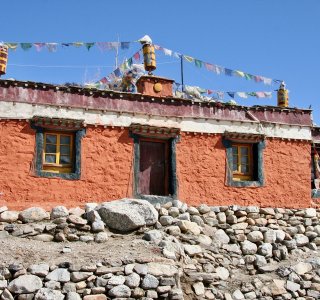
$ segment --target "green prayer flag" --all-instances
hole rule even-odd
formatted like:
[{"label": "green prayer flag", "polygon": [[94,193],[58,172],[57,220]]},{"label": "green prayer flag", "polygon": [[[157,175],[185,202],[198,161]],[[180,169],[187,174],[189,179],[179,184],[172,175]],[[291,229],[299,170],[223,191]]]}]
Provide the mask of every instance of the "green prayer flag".
[{"label": "green prayer flag", "polygon": [[202,61],[201,61],[197,59],[195,59],[194,62],[195,62],[195,66],[201,68],[202,66]]},{"label": "green prayer flag", "polygon": [[92,46],[93,47],[95,43],[85,43],[85,47],[87,48],[88,52]]},{"label": "green prayer flag", "polygon": [[21,48],[24,50],[30,50],[28,49],[32,48],[32,44],[30,43],[20,43]]}]

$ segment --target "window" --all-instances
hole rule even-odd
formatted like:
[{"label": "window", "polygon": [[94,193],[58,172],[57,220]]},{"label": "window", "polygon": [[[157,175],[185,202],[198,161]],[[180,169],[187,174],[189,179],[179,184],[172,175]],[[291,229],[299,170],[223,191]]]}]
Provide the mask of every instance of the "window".
[{"label": "window", "polygon": [[45,132],[44,135],[43,160],[43,171],[57,173],[71,173],[73,169],[73,159],[74,155],[73,150],[74,138],[74,134],[68,133]]},{"label": "window", "polygon": [[264,185],[263,156],[263,151],[265,147],[265,143],[264,136],[253,134],[244,134],[225,132],[223,140],[223,144],[226,148],[226,185],[238,187],[256,187]]},{"label": "window", "polygon": [[232,155],[233,165],[233,180],[239,181],[244,180],[253,180],[253,158],[252,145],[239,144],[235,144],[233,145],[232,146],[232,151],[233,157]]},{"label": "window", "polygon": [[36,150],[34,164],[34,175],[42,177],[56,177],[71,180],[75,180],[80,179],[81,171],[81,147],[82,139],[85,135],[86,131],[82,120],[65,119],[34,116],[31,120],[31,126],[36,132],[35,138],[36,146]]}]

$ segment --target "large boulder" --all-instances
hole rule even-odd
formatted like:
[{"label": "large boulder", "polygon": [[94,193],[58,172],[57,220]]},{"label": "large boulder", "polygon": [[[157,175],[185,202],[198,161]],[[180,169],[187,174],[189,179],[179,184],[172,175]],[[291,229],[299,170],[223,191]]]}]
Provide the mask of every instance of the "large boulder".
[{"label": "large boulder", "polygon": [[64,295],[60,291],[47,288],[41,288],[36,294],[34,299],[37,300],[62,300],[64,299]]},{"label": "large boulder", "polygon": [[28,223],[41,221],[45,219],[49,219],[49,215],[44,209],[37,207],[32,207],[20,212],[19,217],[20,220],[25,223]]},{"label": "large boulder", "polygon": [[34,275],[22,275],[10,282],[8,288],[10,292],[18,294],[27,293],[32,293],[42,288],[42,280],[38,277]]},{"label": "large boulder", "polygon": [[156,223],[158,219],[158,213],[151,203],[145,200],[129,199],[125,198],[120,200],[109,202],[104,203],[99,206],[98,211],[102,219],[108,227],[122,232],[126,232],[131,231],[146,225],[150,226]]}]

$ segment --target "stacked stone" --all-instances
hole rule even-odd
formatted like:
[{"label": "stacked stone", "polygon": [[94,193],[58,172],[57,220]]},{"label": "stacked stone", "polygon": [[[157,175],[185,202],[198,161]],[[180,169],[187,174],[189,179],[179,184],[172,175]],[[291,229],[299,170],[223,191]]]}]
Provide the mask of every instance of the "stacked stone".
[{"label": "stacked stone", "polygon": [[58,300],[62,299],[71,300],[76,300],[80,299],[89,300],[95,300],[127,298],[156,299],[182,299],[182,291],[177,287],[178,269],[174,266],[156,262],[123,264],[118,262],[118,265],[107,266],[100,263],[83,266],[78,266],[67,263],[62,263],[59,265],[51,265],[44,263],[36,265],[32,265],[26,268],[21,265],[11,265],[7,268],[4,267],[0,268],[0,299],[37,300]]},{"label": "stacked stone", "polygon": [[[306,285],[304,290],[299,292],[290,290],[290,279],[288,288],[287,282],[279,278],[277,283],[281,282],[284,286],[282,293],[276,294],[271,284],[271,293],[267,288],[261,293],[256,286],[257,294],[250,290],[245,293],[240,289],[236,289],[233,293],[225,292],[234,281],[239,273],[254,275],[262,274],[266,275],[276,271],[279,261],[288,259],[289,254],[297,257],[306,253],[311,253],[318,250],[320,235],[319,228],[319,212],[312,208],[298,210],[292,209],[245,207],[236,206],[210,207],[203,204],[196,208],[176,200],[161,206],[157,205],[159,216],[159,221],[156,225],[158,232],[151,230],[145,234],[145,239],[152,240],[162,247],[164,256],[168,258],[181,259],[184,263],[183,268],[184,276],[181,278],[193,288],[183,290],[187,294],[194,295],[199,298],[214,299],[270,299],[265,297],[273,297],[272,299],[300,299],[302,294],[307,299],[320,299],[319,291]],[[318,279],[317,268],[311,268],[309,277],[315,278],[316,284]],[[263,279],[263,285],[270,282]],[[283,292],[285,288],[285,296]]]}]

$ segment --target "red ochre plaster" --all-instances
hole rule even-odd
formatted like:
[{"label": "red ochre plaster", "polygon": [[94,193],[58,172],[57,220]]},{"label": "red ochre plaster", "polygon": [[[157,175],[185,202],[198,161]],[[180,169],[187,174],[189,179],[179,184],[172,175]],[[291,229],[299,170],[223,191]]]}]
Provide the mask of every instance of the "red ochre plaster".
[{"label": "red ochre plaster", "polygon": [[304,207],[309,207],[311,203],[310,188],[310,145],[306,142],[299,142],[276,139],[267,139],[263,155],[264,159],[264,167],[265,185],[262,187],[246,187],[242,188],[226,186],[225,182],[226,172],[226,150],[222,143],[222,136],[204,135],[182,134],[180,143],[177,144],[177,168],[179,180],[179,199],[183,199],[188,203],[195,206],[204,203],[211,205],[254,205],[266,207],[289,207],[293,208]]},{"label": "red ochre plaster", "polygon": [[31,129],[29,123],[13,121],[0,121],[0,193],[0,206],[6,205],[11,209],[20,209],[33,206],[39,206],[48,209],[58,205],[64,205],[68,207],[82,206],[85,202],[100,202],[132,196],[133,152],[133,143],[127,130],[98,127],[88,127],[86,134],[82,139],[81,180],[69,180],[57,178],[48,178],[34,176],[33,165],[35,150],[35,131]]},{"label": "red ochre plaster", "polygon": [[[58,205],[64,205],[68,207],[82,206],[87,202],[99,202],[108,201],[125,197],[132,197],[133,169],[133,139],[129,137],[128,129],[95,127],[89,126],[85,135],[82,140],[81,179],[77,180],[38,177],[34,175],[35,132],[26,121],[0,121],[0,206],[7,205],[12,211],[33,206],[39,206],[48,209]],[[191,205],[197,205],[204,203],[211,205],[250,205],[284,207],[310,207],[310,145],[305,142],[282,141],[277,139],[267,140],[264,152],[264,164],[265,186],[254,188],[241,188],[229,187],[225,185],[225,169],[226,153],[221,136],[195,135],[182,133],[180,141],[177,145],[177,170],[179,186],[177,197]]]}]

